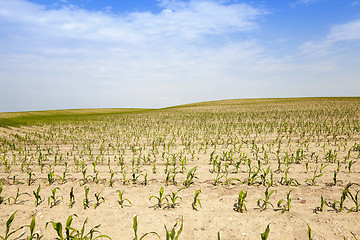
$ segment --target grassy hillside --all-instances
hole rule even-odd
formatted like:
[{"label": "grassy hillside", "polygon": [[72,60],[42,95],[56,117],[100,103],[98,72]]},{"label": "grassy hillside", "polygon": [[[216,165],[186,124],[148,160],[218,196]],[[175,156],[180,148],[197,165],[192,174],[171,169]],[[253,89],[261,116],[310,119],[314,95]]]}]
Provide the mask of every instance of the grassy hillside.
[{"label": "grassy hillside", "polygon": [[55,110],[43,111],[16,112],[10,113],[0,113],[0,126],[4,127],[9,126],[34,125],[58,122],[89,121],[99,120],[103,116],[108,116],[121,114],[144,113],[174,112],[183,111],[212,112],[220,110],[230,112],[268,111],[279,111],[283,110],[290,111],[306,111],[326,109],[330,108],[337,110],[349,108],[353,109],[355,108],[360,109],[360,97],[321,97],[317,98],[274,98],[252,99],[240,99],[222,100],[194,103],[175,106],[159,109],[125,108],[86,109]]},{"label": "grassy hillside", "polygon": [[149,110],[150,109],[120,108],[106,108],[102,109],[80,109],[58,110],[38,111],[18,112],[4,113],[0,113],[0,126],[4,127],[9,126],[16,126],[38,124],[43,124],[49,122],[53,122],[79,120],[88,120],[92,119],[94,120],[100,116],[106,115],[119,114],[140,112]]}]

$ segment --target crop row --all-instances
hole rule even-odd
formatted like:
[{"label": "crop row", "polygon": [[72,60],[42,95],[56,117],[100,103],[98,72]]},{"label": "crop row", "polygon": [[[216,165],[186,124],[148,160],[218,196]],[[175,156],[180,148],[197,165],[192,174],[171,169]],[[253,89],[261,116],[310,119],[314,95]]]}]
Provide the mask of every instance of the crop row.
[{"label": "crop row", "polygon": [[[68,216],[66,223],[64,225],[60,222],[50,221],[45,224],[45,230],[50,223],[57,234],[57,239],[62,240],[81,240],[112,239],[110,236],[103,234],[99,231],[101,224],[95,226],[86,231],[87,217],[84,221],[81,228],[77,229],[72,226],[73,219],[79,217],[75,214],[72,215]],[[11,214],[11,215],[6,222],[5,230],[5,234],[0,236],[2,240],[18,239],[23,237],[26,235],[26,240],[34,240],[32,239],[40,240],[43,236],[41,235],[39,230],[36,230],[36,214],[34,214],[29,225],[25,225],[18,228],[12,229],[12,225],[17,211]],[[168,228],[164,223],[165,235],[165,240],[178,240],[183,230],[183,218],[175,223],[172,228],[168,230]],[[138,234],[138,216],[133,216],[133,224],[134,240],[140,240],[144,238],[148,235],[154,235],[160,239],[161,239],[160,235],[157,232],[153,231],[142,234]],[[270,234],[270,223],[266,227],[264,232],[259,234],[261,240],[267,240]],[[312,230],[308,223],[305,222],[307,226],[307,235],[309,240],[312,240]],[[216,239],[221,240],[221,231],[218,231]],[[13,238],[20,230],[23,230],[19,237]],[[350,231],[351,235],[357,240],[356,234]]]},{"label": "crop row", "polygon": [[[325,206],[336,212],[340,212],[346,209],[350,212],[359,212],[360,207],[359,190],[354,190],[350,191],[350,187],[359,184],[354,184],[348,183],[344,188],[339,199],[340,200],[326,201],[321,194],[320,205],[314,208],[314,212],[325,211]],[[161,187],[157,195],[151,195],[148,200],[150,201],[155,200],[155,205],[150,206],[155,209],[160,208],[166,208],[170,209],[180,205],[179,201],[183,198],[178,194],[184,189],[181,188],[174,192],[167,194],[164,193],[164,187]],[[33,192],[35,208],[47,199],[48,206],[51,208],[60,204],[64,199],[62,195],[59,195],[60,188],[56,187],[51,190],[51,194],[48,198],[42,197],[40,193],[41,189],[40,185]],[[84,195],[81,202],[84,209],[90,208],[90,202],[94,202],[93,207],[95,209],[105,202],[105,198],[102,195],[102,191],[98,191],[94,193],[94,201],[89,198],[89,187],[84,186]],[[3,186],[0,186],[0,204],[18,205],[25,202],[22,196],[31,196],[31,194],[24,192],[20,192],[19,188],[14,196],[6,197],[2,195]],[[274,205],[272,202],[271,197],[276,190],[266,187],[264,194],[264,198],[258,198],[257,203],[258,208],[262,211],[266,209],[270,206],[275,209]],[[238,212],[242,213],[247,211],[246,204],[247,191],[241,190],[233,206],[233,209]],[[291,189],[286,194],[286,198],[277,201],[277,210],[281,210],[281,214],[291,209],[291,199],[290,194],[295,189]],[[117,202],[121,208],[131,206],[132,202],[123,195],[125,191],[117,190],[116,192],[118,196]],[[202,207],[199,195],[200,195],[201,190],[196,190],[191,205],[193,210],[197,210]],[[71,209],[75,204],[75,199],[74,188],[72,187],[69,193],[69,199],[67,206]],[[353,203],[353,206],[349,208],[345,207],[345,200],[348,199]]]}]

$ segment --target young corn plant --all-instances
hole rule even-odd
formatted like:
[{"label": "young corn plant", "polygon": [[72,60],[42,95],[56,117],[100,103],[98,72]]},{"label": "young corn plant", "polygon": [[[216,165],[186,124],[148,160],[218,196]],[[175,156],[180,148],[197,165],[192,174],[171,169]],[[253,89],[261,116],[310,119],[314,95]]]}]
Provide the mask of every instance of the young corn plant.
[{"label": "young corn plant", "polygon": [[237,202],[235,204],[235,211],[242,213],[245,211],[247,211],[246,204],[245,205],[246,200],[245,200],[247,196],[247,192],[241,190],[238,196]]},{"label": "young corn plant", "polygon": [[333,177],[333,181],[332,185],[335,186],[336,186],[337,182],[337,171],[334,171]]},{"label": "young corn plant", "polygon": [[12,231],[10,231],[11,225],[14,219],[15,215],[17,211],[15,211],[9,218],[6,223],[6,227],[5,234],[6,235],[0,236],[0,239],[5,240],[16,239],[14,238],[9,238],[18,231],[22,229],[24,227],[21,227]]},{"label": "young corn plant", "polygon": [[57,176],[59,179],[61,183],[62,184],[66,183],[67,180],[66,179],[69,174],[68,171],[68,164],[69,163],[65,162],[65,168],[62,174],[62,176],[57,175]]},{"label": "young corn plant", "polygon": [[160,239],[160,235],[159,237],[158,233],[154,232],[149,232],[144,234],[140,237],[139,238],[137,233],[138,229],[138,226],[137,215],[135,215],[133,219],[133,224],[134,236],[134,240],[141,240],[147,236],[147,235],[152,234],[156,236]]},{"label": "young corn plant", "polygon": [[30,225],[26,225],[23,227],[28,227],[30,231],[30,235],[25,239],[30,240],[34,240],[32,239],[40,240],[41,238],[40,234],[38,233],[33,232],[35,231],[35,227],[36,223],[35,218],[36,214],[35,213],[31,221]]},{"label": "young corn plant", "polygon": [[153,195],[149,197],[150,202],[152,198],[154,198],[158,201],[157,202],[154,207],[154,209],[159,208],[157,207],[161,208],[164,203],[162,203],[166,200],[166,196],[164,196],[164,187],[161,187],[159,191],[159,196],[157,196]]},{"label": "young corn plant", "polygon": [[181,189],[177,191],[167,195],[166,197],[167,205],[168,203],[168,208],[175,208],[176,205],[178,205],[180,204],[176,202],[178,198],[179,199],[182,200],[182,198],[181,197],[177,195],[180,191]]},{"label": "young corn plant", "polygon": [[202,205],[201,207],[201,202],[199,198],[198,197],[201,192],[201,190],[196,190],[195,193],[194,200],[193,198],[192,206],[193,210],[199,211],[198,210],[198,205],[201,209]]},{"label": "young corn plant", "polygon": [[36,207],[40,205],[43,201],[40,195],[40,188],[41,190],[40,183],[36,191],[33,191],[33,194],[35,198],[35,205]]},{"label": "young corn plant", "polygon": [[130,200],[128,199],[123,198],[123,196],[125,189],[124,191],[118,190],[117,191],[119,195],[119,199],[118,202],[122,209],[125,205],[123,204],[126,202],[127,202],[131,205],[132,204]]},{"label": "young corn plant", "polygon": [[88,196],[89,191],[89,187],[85,186],[84,185],[85,197],[83,200],[83,205],[84,209],[89,208],[89,204],[90,202]]},{"label": "young corn plant", "polygon": [[[286,212],[284,211],[290,211],[291,206],[291,202],[290,193],[294,190],[292,189],[288,191],[286,195],[286,200],[282,199],[278,201],[277,206],[280,208],[282,208],[281,214],[282,212],[282,214]],[[285,203],[283,206],[282,203]]]},{"label": "young corn plant", "polygon": [[316,207],[314,211],[316,214],[317,212],[318,211],[324,212],[322,211],[324,211],[324,207],[326,206],[330,207],[330,206],[324,199],[322,195],[321,196],[321,200],[320,207]]},{"label": "young corn plant", "polygon": [[317,167],[314,172],[314,174],[312,178],[310,179],[305,180],[305,183],[306,181],[309,185],[313,186],[316,185],[316,178],[318,178],[322,176],[323,174],[321,173],[317,175],[316,172],[317,174]]},{"label": "young corn plant", "polygon": [[351,160],[350,162],[349,160],[348,166],[344,167],[349,170],[347,171],[350,173],[352,173],[352,169],[351,171],[352,166],[357,162],[353,160]]},{"label": "young corn plant", "polygon": [[288,186],[291,185],[298,186],[301,184],[298,181],[292,178],[288,178],[288,173],[291,167],[289,164],[290,163],[287,163],[284,174],[284,177],[281,177],[280,184]]},{"label": "young corn plant", "polygon": [[221,178],[224,178],[226,176],[222,175],[220,177],[220,172],[217,172],[217,174],[214,181],[214,186],[217,186],[220,182]]},{"label": "young corn plant", "polygon": [[197,176],[195,176],[196,171],[197,169],[197,167],[195,167],[190,170],[189,171],[187,174],[186,179],[184,183],[185,188],[188,188],[191,184],[195,183],[192,181],[196,178],[197,180]]},{"label": "young corn plant", "polygon": [[101,196],[102,191],[101,191],[99,192],[98,192],[94,194],[96,201],[95,206],[94,204],[94,209],[96,209],[101,203],[105,202],[105,198]]},{"label": "young corn plant", "polygon": [[[19,201],[20,196],[23,195],[29,195],[30,197],[30,194],[25,192],[24,193],[20,193],[19,186],[17,189],[17,192],[15,196],[14,197],[12,196],[8,198],[8,203],[11,204],[19,204],[23,202],[25,201]],[[12,200],[14,201],[11,201]]]},{"label": "young corn plant", "polygon": [[[349,183],[344,187],[344,189],[342,193],[342,197],[341,195],[340,201],[334,201],[333,205],[332,203],[332,208],[337,212],[339,212],[343,210],[344,208],[344,203],[347,197],[349,192],[349,187],[353,184]],[[339,205],[338,207],[336,206]]]},{"label": "young corn plant", "polygon": [[63,198],[62,196],[56,196],[56,190],[60,190],[60,188],[56,187],[51,190],[52,193],[51,196],[48,197],[48,204],[50,207],[51,209],[54,206],[58,205]]},{"label": "young corn plant", "polygon": [[85,185],[88,181],[88,178],[91,176],[87,176],[86,173],[87,170],[85,166],[82,170],[82,176],[83,176],[81,180],[79,181],[80,185],[81,186]]},{"label": "young corn plant", "polygon": [[48,186],[52,185],[55,181],[54,174],[54,170],[50,167],[49,166],[49,171],[47,175],[47,180]]},{"label": "young corn plant", "polygon": [[[0,204],[2,204],[4,201],[4,197],[0,195]],[[2,193],[3,187],[4,186],[0,186],[0,194]]]},{"label": "young corn plant", "polygon": [[113,187],[114,183],[114,182],[113,178],[115,174],[118,174],[115,172],[111,171],[110,174],[109,186],[112,187]]},{"label": "young corn plant", "polygon": [[257,204],[260,208],[262,211],[266,209],[268,205],[272,206],[274,208],[273,204],[269,202],[269,200],[271,196],[275,191],[276,190],[271,190],[269,193],[269,187],[267,187],[265,191],[265,199],[258,199]]},{"label": "young corn plant", "polygon": [[308,228],[307,232],[308,240],[312,240],[313,238],[312,239],[312,234],[310,225],[306,222],[304,223],[306,223]]},{"label": "young corn plant", "polygon": [[74,214],[75,215],[70,215],[67,220],[65,226],[65,232],[63,232],[63,226],[61,222],[58,222],[50,221],[46,223],[45,228],[46,229],[49,223],[51,223],[53,227],[53,228],[56,232],[59,240],[67,240],[74,239],[75,237],[76,230],[75,229],[71,227],[72,219],[73,221],[73,216],[77,216],[76,217],[78,216]]},{"label": "young corn plant", "polygon": [[69,194],[69,208],[72,208],[75,203],[75,198],[73,190],[73,187],[72,187]]},{"label": "young corn plant", "polygon": [[179,238],[179,236],[182,232],[183,228],[183,216],[181,219],[181,223],[179,228],[177,232],[176,233],[176,228],[179,222],[176,222],[174,226],[173,226],[171,230],[168,230],[165,224],[164,226],[166,233],[166,238],[164,239],[169,240],[178,240]]},{"label": "young corn plant", "polygon": [[269,228],[270,224],[268,224],[264,232],[265,233],[261,233],[261,240],[267,240],[268,238],[268,236],[270,232],[270,226]]},{"label": "young corn plant", "polygon": [[353,202],[354,202],[355,206],[349,209],[348,212],[359,212],[360,203],[358,199],[358,195],[360,191],[359,189],[354,196],[349,190],[348,194]]},{"label": "young corn plant", "polygon": [[95,175],[90,177],[92,177],[92,181],[96,184],[97,184],[101,181],[100,180],[98,176],[99,172],[97,171],[93,174]]},{"label": "young corn plant", "polygon": [[[84,222],[80,231],[76,229],[73,229],[74,232],[73,233],[74,237],[70,239],[79,240],[94,240],[99,238],[101,239],[106,238],[111,240],[111,238],[107,235],[101,234],[97,229],[102,225],[97,225],[89,230],[87,234],[85,231],[85,226],[88,220],[88,218],[86,218]],[[94,235],[98,234],[97,235],[97,236]]]},{"label": "young corn plant", "polygon": [[36,175],[30,171],[32,170],[28,171],[28,175],[27,184],[29,186],[36,181],[35,180],[35,179],[32,177]]}]

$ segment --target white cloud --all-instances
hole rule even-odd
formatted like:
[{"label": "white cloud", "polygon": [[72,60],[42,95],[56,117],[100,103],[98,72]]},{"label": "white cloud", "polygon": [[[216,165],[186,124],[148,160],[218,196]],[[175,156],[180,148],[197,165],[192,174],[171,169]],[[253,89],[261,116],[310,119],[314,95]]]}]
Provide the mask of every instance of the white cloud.
[{"label": "white cloud", "polygon": [[318,3],[324,0],[298,0],[290,4],[292,7],[296,7],[302,5],[310,5]]},{"label": "white cloud", "polygon": [[[239,4],[224,0],[159,1],[162,11],[155,13],[149,11],[114,13],[108,8],[98,11],[89,11],[73,5],[65,5],[60,8],[50,8],[21,0],[0,0],[0,84],[4,90],[0,97],[0,111],[63,108],[100,107],[150,107],[167,106],[172,104],[225,98],[289,96],[282,87],[275,87],[276,81],[282,86],[280,79],[290,80],[295,75],[299,78],[304,76],[303,71],[319,72],[328,71],[333,66],[331,61],[319,62],[316,66],[295,61],[292,55],[279,58],[271,57],[261,42],[249,37],[261,29],[257,22],[268,12],[243,3]],[[333,29],[324,41],[336,42],[348,38],[347,32],[356,27],[350,26]],[[358,38],[355,33],[351,38]],[[315,45],[319,42],[308,42]]]},{"label": "white cloud", "polygon": [[318,56],[327,55],[336,52],[340,51],[347,47],[341,46],[336,45],[345,42],[355,42],[360,41],[360,19],[357,19],[350,22],[344,24],[340,24],[332,26],[329,32],[326,37],[317,41],[308,41],[303,44],[300,48],[304,53],[314,55],[320,55]]},{"label": "white cloud", "polygon": [[[118,91],[117,99],[131,98],[130,93],[146,96],[154,102],[173,97],[169,89],[192,89],[195,84],[198,88],[209,83],[236,81],[239,71],[249,72],[258,59],[262,59],[263,48],[255,41],[246,38],[246,34],[258,29],[257,19],[267,13],[261,10],[246,4],[224,4],[220,1],[162,1],[158,3],[164,8],[160,13],[145,12],[109,13],[107,9],[95,12],[86,10],[76,6],[68,5],[56,9],[34,4],[23,0],[0,0],[0,24],[5,27],[0,28],[0,79],[1,83],[7,82],[8,90],[3,99],[24,87],[24,91],[36,92],[42,89],[56,96],[59,91],[66,92],[70,95],[84,94],[84,98],[97,90],[104,100]],[[188,96],[184,93],[182,97],[184,102]],[[146,93],[147,89],[152,89],[153,93]],[[143,99],[144,103],[152,101]]]}]

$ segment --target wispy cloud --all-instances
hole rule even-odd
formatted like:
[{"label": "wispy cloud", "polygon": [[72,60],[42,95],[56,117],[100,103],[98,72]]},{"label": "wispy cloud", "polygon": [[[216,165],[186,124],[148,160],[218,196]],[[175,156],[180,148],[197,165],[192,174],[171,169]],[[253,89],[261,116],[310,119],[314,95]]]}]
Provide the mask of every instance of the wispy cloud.
[{"label": "wispy cloud", "polygon": [[[105,96],[112,95],[116,88],[121,96],[116,99],[123,99],[134,93],[147,95],[146,91],[154,91],[151,98],[165,99],[167,89],[177,89],[184,85],[186,90],[196,84],[200,86],[223,79],[223,81],[233,81],[240,70],[249,71],[256,61],[263,58],[261,45],[246,35],[258,29],[257,19],[268,13],[247,4],[222,3],[224,1],[160,1],[159,6],[163,8],[160,13],[147,12],[110,13],[106,11],[89,11],[73,5],[67,5],[54,9],[21,0],[1,0],[0,21],[3,27],[0,28],[0,63],[1,81],[12,80],[6,84],[13,90],[27,86],[29,91],[49,86],[47,91],[55,93],[60,90],[71,92],[65,85],[74,89],[72,94],[82,89],[87,89],[87,95],[102,88]],[[157,103],[161,105],[170,105],[168,102]],[[159,92],[165,93],[160,97]]]},{"label": "wispy cloud", "polygon": [[315,4],[325,0],[296,0],[296,1],[291,3],[290,5],[293,7],[301,6],[306,5],[304,6]]},{"label": "wispy cloud", "polygon": [[313,41],[308,41],[303,44],[300,48],[303,52],[308,54],[315,55],[325,55],[336,52],[346,47],[341,46],[336,48],[335,46],[340,43],[346,42],[350,42],[354,41],[355,42],[360,41],[360,18],[347,23],[335,25],[331,27],[326,37],[322,39]]},{"label": "wispy cloud", "polygon": [[[68,1],[61,1],[57,6],[43,6],[23,0],[0,0],[0,85],[5,89],[0,96],[0,111],[92,107],[154,107],[167,106],[182,103],[225,98],[309,95],[292,86],[292,79],[299,79],[299,83],[303,84],[303,79],[314,80],[307,72],[321,73],[336,70],[336,61],[319,61],[315,63],[302,55],[303,59],[297,59],[296,53],[277,57],[270,55],[278,49],[268,49],[263,39],[255,39],[261,28],[260,24],[268,12],[253,5],[235,1],[217,0],[158,0],[160,12],[142,11],[114,12],[110,7],[97,11],[90,11],[78,6],[70,5]],[[317,41],[309,41],[300,48],[305,52],[312,52],[330,48],[336,43],[351,40],[357,40],[359,31],[358,20],[350,23],[334,26],[326,37]],[[17,101],[8,101],[15,96]]]}]

